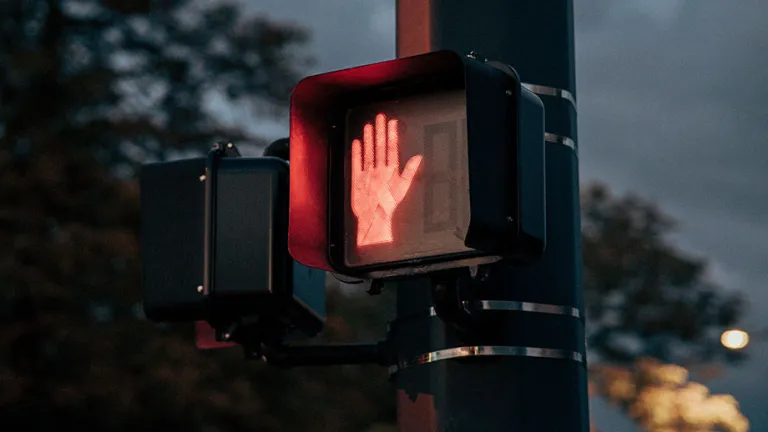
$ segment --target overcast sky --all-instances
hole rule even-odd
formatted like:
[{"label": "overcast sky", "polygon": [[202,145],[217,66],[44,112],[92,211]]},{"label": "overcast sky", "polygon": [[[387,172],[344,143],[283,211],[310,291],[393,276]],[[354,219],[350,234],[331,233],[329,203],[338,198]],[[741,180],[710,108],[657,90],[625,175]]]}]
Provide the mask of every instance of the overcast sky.
[{"label": "overcast sky", "polygon": [[[749,296],[751,310],[743,322],[748,329],[768,328],[768,227],[768,87],[768,23],[768,0],[575,0],[577,81],[579,116],[579,156],[582,181],[601,180],[618,192],[633,191],[658,202],[662,208],[680,221],[677,242],[685,249],[710,259],[714,277],[728,289],[741,290]],[[251,9],[281,20],[293,20],[311,29],[313,40],[308,51],[317,59],[316,73],[395,58],[394,0],[248,0]],[[752,423],[752,432],[768,430],[768,341],[752,344],[752,361],[738,369],[728,369],[722,379],[708,384],[713,391],[734,394]],[[595,417],[606,431],[631,430],[600,407]],[[276,135],[287,133],[287,123],[270,130]]]}]

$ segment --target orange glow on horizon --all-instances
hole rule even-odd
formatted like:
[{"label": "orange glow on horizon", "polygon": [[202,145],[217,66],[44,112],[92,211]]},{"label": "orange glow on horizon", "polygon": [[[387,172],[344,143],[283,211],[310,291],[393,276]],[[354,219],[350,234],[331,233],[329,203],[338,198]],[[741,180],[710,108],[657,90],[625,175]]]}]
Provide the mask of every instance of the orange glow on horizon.
[{"label": "orange glow on horizon", "polygon": [[422,160],[422,155],[415,155],[406,164],[400,174],[398,120],[392,119],[388,120],[382,112],[375,117],[375,124],[367,123],[363,129],[363,141],[356,139],[352,141],[351,156],[352,167],[351,182],[351,208],[358,220],[357,229],[357,247],[385,243],[391,243],[394,239],[392,231],[392,218],[394,211],[407,194]]}]

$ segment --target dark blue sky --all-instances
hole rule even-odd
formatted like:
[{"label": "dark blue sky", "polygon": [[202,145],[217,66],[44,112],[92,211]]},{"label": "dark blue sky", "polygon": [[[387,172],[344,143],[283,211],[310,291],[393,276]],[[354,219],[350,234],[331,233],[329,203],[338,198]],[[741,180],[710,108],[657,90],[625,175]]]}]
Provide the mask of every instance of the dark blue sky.
[{"label": "dark blue sky", "polygon": [[[764,0],[740,0],[736,3],[720,0],[575,0],[580,162],[582,181],[601,180],[619,192],[631,190],[656,201],[681,223],[676,238],[682,249],[709,258],[712,278],[727,288],[748,293],[751,308],[743,323],[746,329],[768,328],[768,285],[768,132],[768,24],[768,3]],[[318,60],[314,73],[394,58],[394,0],[246,0],[253,11],[284,20],[292,20],[310,28],[314,37],[308,52]],[[734,394],[752,424],[752,432],[768,431],[768,341],[752,344],[752,360],[738,369],[727,369],[722,379],[706,383],[712,391]],[[627,423],[596,403],[595,418],[604,431],[632,430]],[[287,123],[259,126],[275,136],[286,135]]]}]

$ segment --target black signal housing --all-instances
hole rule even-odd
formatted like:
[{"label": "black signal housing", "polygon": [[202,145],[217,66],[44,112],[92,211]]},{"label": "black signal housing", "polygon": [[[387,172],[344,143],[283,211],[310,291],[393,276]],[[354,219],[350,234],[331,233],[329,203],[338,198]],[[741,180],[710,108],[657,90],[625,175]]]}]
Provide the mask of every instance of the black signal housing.
[{"label": "black signal housing", "polygon": [[[219,148],[210,152],[208,158],[197,158],[144,165],[141,175],[141,237],[144,307],[147,318],[162,322],[208,321],[215,329],[258,319],[284,323],[286,332],[314,336],[322,329],[325,316],[325,272],[305,266],[293,260],[287,252],[288,162],[274,157],[225,157],[225,149]],[[232,146],[230,151],[240,156]]]},{"label": "black signal housing", "polygon": [[[519,77],[511,67],[477,60],[451,51],[437,51],[430,53],[312,76],[301,81],[292,93],[290,122],[290,205],[288,235],[289,251],[296,260],[308,266],[352,276],[367,278],[387,278],[424,273],[440,269],[486,263],[502,259],[522,263],[535,261],[542,256],[546,244],[544,140],[544,108],[538,97],[523,87]],[[345,189],[350,187],[341,173],[345,142],[346,115],[349,110],[368,103],[463,89],[466,103],[466,124],[469,185],[469,224],[462,236],[466,250],[454,254],[430,256],[359,266],[349,266],[343,261],[345,227],[340,221],[343,210]]]}]

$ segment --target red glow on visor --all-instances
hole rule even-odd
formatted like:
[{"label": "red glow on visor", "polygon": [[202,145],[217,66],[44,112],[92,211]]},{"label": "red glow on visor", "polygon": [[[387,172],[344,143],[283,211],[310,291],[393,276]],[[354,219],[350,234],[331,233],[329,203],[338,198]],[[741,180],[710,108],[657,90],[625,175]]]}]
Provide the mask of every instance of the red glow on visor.
[{"label": "red glow on visor", "polygon": [[362,246],[393,242],[392,217],[395,210],[408,192],[422,160],[422,155],[415,155],[406,164],[400,174],[398,121],[394,119],[387,120],[385,115],[380,113],[375,117],[375,126],[368,122],[363,129],[363,141],[356,139],[352,141],[351,156],[352,167],[351,184],[351,208],[357,219],[357,245]]}]

